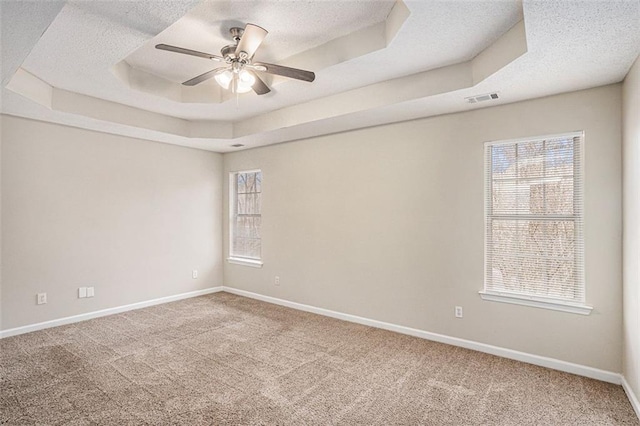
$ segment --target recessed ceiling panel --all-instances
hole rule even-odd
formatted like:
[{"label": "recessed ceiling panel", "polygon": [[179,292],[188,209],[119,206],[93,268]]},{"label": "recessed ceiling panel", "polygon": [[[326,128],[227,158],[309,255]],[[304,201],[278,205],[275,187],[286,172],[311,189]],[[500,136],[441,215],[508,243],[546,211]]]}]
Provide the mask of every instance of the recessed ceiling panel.
[{"label": "recessed ceiling panel", "polygon": [[276,62],[374,24],[384,21],[394,4],[393,0],[354,1],[224,1],[204,2],[124,59],[132,67],[167,79],[174,82],[181,82],[211,69],[211,63],[201,58],[194,58],[156,50],[154,45],[164,43],[219,55],[222,47],[233,43],[229,31],[231,27],[244,27],[248,22],[265,28],[269,33],[257,52],[255,59],[266,62]]}]

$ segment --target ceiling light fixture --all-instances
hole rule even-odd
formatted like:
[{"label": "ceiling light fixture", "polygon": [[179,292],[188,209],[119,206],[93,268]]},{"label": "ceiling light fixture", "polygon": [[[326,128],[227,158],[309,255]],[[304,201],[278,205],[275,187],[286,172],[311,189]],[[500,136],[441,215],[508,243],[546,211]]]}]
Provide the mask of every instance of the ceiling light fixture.
[{"label": "ceiling light fixture", "polygon": [[234,93],[246,93],[252,90],[252,88],[256,80],[253,75],[246,70],[242,69],[237,70],[235,69],[224,69],[215,74],[215,79],[221,87],[222,87],[226,90],[230,90]]}]

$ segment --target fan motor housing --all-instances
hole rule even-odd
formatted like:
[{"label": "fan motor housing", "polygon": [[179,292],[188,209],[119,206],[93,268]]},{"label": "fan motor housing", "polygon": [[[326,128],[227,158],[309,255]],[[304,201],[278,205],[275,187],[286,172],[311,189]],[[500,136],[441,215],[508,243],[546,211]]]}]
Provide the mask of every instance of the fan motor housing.
[{"label": "fan motor housing", "polygon": [[225,46],[221,49],[221,53],[224,58],[228,60],[232,60],[236,58],[235,53],[235,52],[237,45],[233,44],[235,45],[229,45]]}]

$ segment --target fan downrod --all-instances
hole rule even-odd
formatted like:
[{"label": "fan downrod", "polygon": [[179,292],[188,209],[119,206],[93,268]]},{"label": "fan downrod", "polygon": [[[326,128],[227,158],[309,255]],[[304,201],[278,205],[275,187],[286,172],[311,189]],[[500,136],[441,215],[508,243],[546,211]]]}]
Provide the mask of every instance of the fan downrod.
[{"label": "fan downrod", "polygon": [[233,39],[236,43],[237,44],[240,40],[244,32],[244,29],[239,27],[234,27],[230,28],[230,33]]},{"label": "fan downrod", "polygon": [[245,58],[240,58],[236,57],[236,50],[237,46],[241,39],[244,33],[244,29],[239,27],[232,27],[229,31],[234,42],[235,43],[225,46],[221,49],[221,54],[225,59],[227,63],[231,63],[239,59],[247,59]]}]

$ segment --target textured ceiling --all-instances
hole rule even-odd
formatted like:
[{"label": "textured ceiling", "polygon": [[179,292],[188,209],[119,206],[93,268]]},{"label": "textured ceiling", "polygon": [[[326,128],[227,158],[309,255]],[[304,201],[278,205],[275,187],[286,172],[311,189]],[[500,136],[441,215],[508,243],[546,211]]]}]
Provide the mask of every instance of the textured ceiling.
[{"label": "textured ceiling", "polygon": [[317,80],[311,84],[291,80],[276,86],[271,94],[260,97],[250,94],[241,97],[237,108],[234,101],[214,104],[177,102],[149,93],[132,90],[115,77],[111,67],[126,58],[131,66],[176,82],[211,69],[211,63],[154,50],[149,41],[162,37],[163,42],[216,53],[229,40],[225,32],[229,26],[251,22],[265,27],[270,31],[259,53],[260,59],[275,62],[384,20],[394,4],[388,1],[276,1],[206,2],[186,1],[68,2],[60,9],[61,2],[23,2],[6,0],[2,2],[2,80],[5,85],[19,66],[57,89],[110,101],[113,108],[120,105],[179,119],[235,125],[241,129],[251,127],[242,123],[265,119],[296,105],[297,111],[330,109],[334,98],[350,102],[362,93],[359,88],[374,90],[380,82],[393,81],[399,87],[407,76],[468,61],[496,43],[515,24],[524,17],[527,52],[484,80],[459,90],[411,99],[401,99],[368,109],[294,123],[288,122],[254,134],[231,131],[224,137],[185,137],[131,122],[125,124],[44,107],[3,88],[1,112],[103,131],[226,152],[230,144],[239,142],[255,146],[336,131],[486,106],[465,104],[463,97],[498,90],[502,98],[489,106],[622,81],[640,48],[640,1],[570,1],[404,1],[411,13],[387,47],[316,70]]},{"label": "textured ceiling", "polygon": [[384,21],[394,4],[393,0],[297,2],[287,1],[262,2],[252,1],[216,1],[201,4],[125,59],[130,66],[180,83],[220,65],[203,59],[159,51],[154,46],[160,43],[170,44],[219,55],[222,47],[233,43],[229,31],[232,26],[244,27],[245,23],[254,23],[270,31],[256,55],[256,60],[273,63],[371,25]]}]

